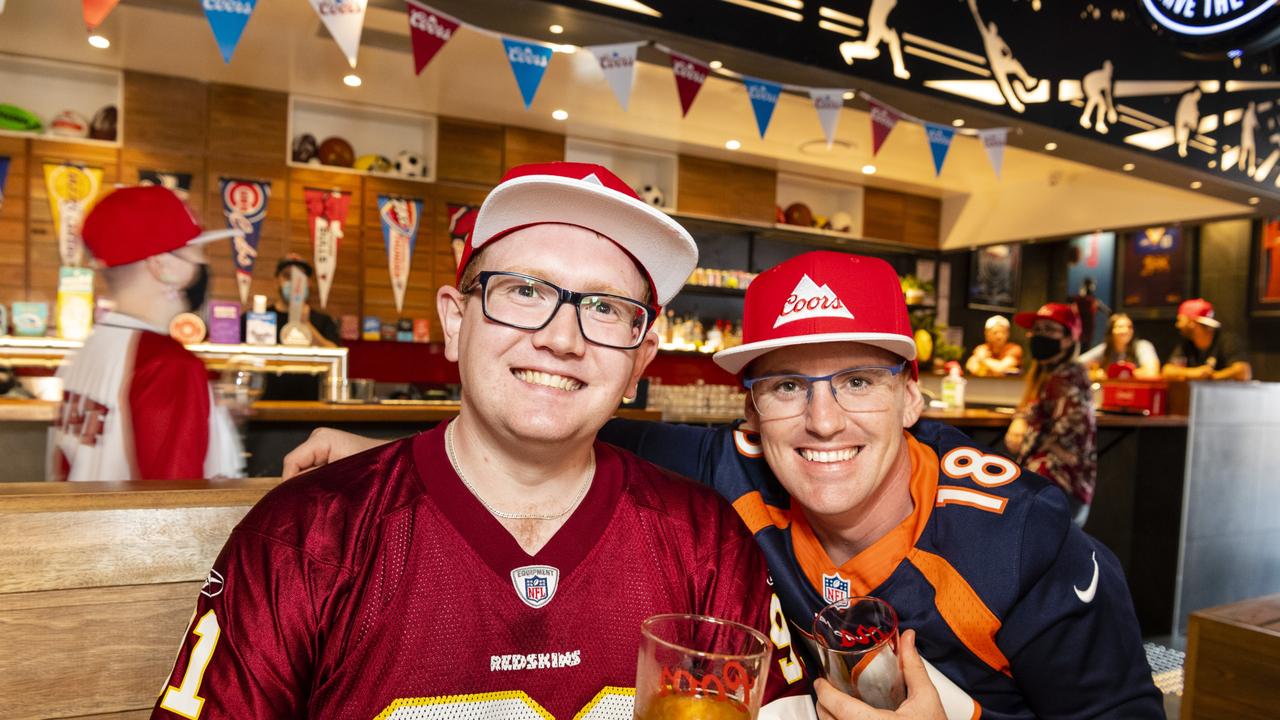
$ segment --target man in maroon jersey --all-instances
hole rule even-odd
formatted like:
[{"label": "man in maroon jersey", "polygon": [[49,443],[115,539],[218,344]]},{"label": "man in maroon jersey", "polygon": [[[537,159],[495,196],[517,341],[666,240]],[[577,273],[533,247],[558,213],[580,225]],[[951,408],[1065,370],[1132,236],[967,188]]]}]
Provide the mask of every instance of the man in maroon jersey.
[{"label": "man in maroon jersey", "polygon": [[234,530],[208,577],[179,656],[153,718],[503,718],[631,718],[640,621],[659,612],[697,613],[741,621],[769,634],[775,646],[761,718],[813,718],[806,680],[756,545],[729,505],[711,492],[596,440],[596,434],[635,385],[657,350],[650,323],[696,265],[697,250],[687,232],[602,167],[571,162],[515,167],[486,198],[464,251],[457,287],[442,287],[436,295],[448,359],[459,363],[463,389],[459,418],[429,431],[353,456],[282,484],[266,496]]}]

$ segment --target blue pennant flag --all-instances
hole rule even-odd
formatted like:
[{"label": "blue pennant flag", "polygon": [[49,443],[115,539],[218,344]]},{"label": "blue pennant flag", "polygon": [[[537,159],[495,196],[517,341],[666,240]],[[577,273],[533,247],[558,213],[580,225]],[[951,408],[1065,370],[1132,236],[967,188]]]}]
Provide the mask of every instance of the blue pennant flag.
[{"label": "blue pennant flag", "polygon": [[0,207],[3,207],[5,185],[10,161],[10,158],[6,156],[0,156]]},{"label": "blue pennant flag", "polygon": [[935,176],[940,174],[956,130],[952,127],[925,122],[924,124],[935,167]]},{"label": "blue pennant flag", "polygon": [[507,58],[523,97],[526,108],[530,107],[553,53],[549,47],[537,44],[503,38]]},{"label": "blue pennant flag", "polygon": [[203,3],[205,13],[225,63],[229,63],[251,14],[255,8],[257,0],[226,0],[214,3],[207,2]]},{"label": "blue pennant flag", "polygon": [[764,137],[781,92],[781,86],[775,83],[750,77],[744,75],[743,81],[748,93],[755,116],[761,138]]}]

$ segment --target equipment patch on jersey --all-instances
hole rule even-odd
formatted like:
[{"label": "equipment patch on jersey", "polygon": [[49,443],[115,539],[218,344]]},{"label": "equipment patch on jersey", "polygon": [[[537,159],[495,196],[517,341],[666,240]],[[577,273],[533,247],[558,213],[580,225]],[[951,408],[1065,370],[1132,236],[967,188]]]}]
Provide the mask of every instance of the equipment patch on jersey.
[{"label": "equipment patch on jersey", "polygon": [[216,597],[222,593],[224,588],[224,577],[215,569],[211,568],[201,589],[201,594],[211,598]]},{"label": "equipment patch on jersey", "polygon": [[848,600],[850,596],[850,582],[838,574],[830,575],[823,573],[823,598],[828,604]]},{"label": "equipment patch on jersey", "polygon": [[522,566],[511,571],[511,577],[516,592],[520,599],[527,605],[534,608],[540,608],[548,604],[554,596],[558,585],[559,572],[557,568],[545,565]]}]

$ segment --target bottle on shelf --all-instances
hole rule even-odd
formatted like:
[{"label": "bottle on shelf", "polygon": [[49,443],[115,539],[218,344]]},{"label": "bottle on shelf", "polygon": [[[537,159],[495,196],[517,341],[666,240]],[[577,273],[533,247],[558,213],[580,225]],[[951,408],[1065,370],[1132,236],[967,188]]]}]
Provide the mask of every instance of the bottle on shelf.
[{"label": "bottle on shelf", "polygon": [[942,400],[948,409],[963,410],[965,406],[965,390],[966,380],[962,375],[960,363],[951,361],[946,364],[947,375],[942,379],[941,388]]}]

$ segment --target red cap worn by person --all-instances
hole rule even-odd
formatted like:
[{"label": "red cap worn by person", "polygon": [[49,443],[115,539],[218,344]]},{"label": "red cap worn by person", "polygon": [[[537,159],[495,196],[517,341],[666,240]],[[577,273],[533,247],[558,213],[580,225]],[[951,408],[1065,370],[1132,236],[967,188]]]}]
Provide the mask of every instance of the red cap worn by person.
[{"label": "red cap worn by person", "polygon": [[185,203],[172,191],[158,185],[118,188],[98,202],[85,219],[81,233],[84,243],[102,267],[114,267],[135,262],[189,245],[201,244],[242,234],[232,229],[204,232]]},{"label": "red cap worn by person", "polygon": [[1082,332],[1082,324],[1081,319],[1074,306],[1057,303],[1047,303],[1034,312],[1019,312],[1014,317],[1014,322],[1021,327],[1028,329],[1032,328],[1036,320],[1045,319],[1055,322],[1068,330],[1073,340],[1079,340]]},{"label": "red cap worn by person", "polygon": [[522,165],[511,169],[485,199],[475,217],[474,226],[467,236],[457,271],[459,283],[469,262],[481,248],[525,227],[549,223],[576,225],[593,231],[609,239],[629,255],[645,275],[658,305],[665,304],[678,293],[697,263],[697,248],[689,233],[666,214],[640,199],[633,189],[603,166],[587,163],[554,162]]},{"label": "red cap worn by person", "polygon": [[1187,299],[1180,304],[1177,313],[1206,326],[1214,328],[1221,328],[1221,323],[1215,317],[1215,313],[1212,303],[1202,298]]},{"label": "red cap worn by person", "polygon": [[879,347],[911,361],[916,359],[916,347],[899,278],[891,266],[881,259],[830,251],[814,251],[795,257],[762,273],[751,282],[746,293],[743,318],[743,344],[717,353],[714,361],[726,371],[737,374],[754,359],[777,348],[806,344],[833,342],[856,342]]}]

